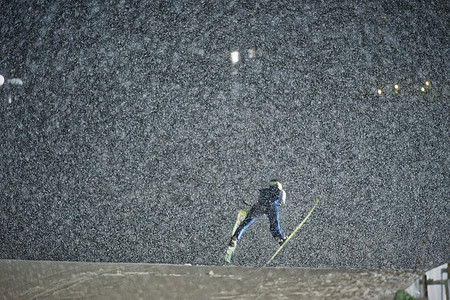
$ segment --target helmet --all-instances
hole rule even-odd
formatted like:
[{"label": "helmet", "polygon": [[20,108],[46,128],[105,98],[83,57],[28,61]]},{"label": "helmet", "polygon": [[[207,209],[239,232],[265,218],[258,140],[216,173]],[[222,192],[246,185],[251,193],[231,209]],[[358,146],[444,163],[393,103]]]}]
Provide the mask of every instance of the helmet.
[{"label": "helmet", "polygon": [[274,179],[275,180],[271,180],[270,182],[270,186],[276,187],[277,189],[282,190],[283,188],[282,184],[278,181]]}]

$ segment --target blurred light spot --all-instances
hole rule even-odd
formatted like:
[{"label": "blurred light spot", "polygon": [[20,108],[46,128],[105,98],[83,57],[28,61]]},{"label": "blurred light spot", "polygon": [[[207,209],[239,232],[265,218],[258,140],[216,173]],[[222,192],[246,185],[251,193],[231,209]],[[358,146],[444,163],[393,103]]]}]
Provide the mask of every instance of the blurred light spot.
[{"label": "blurred light spot", "polygon": [[430,86],[430,82],[428,81],[426,81],[425,84],[427,87]]},{"label": "blurred light spot", "polygon": [[236,64],[239,60],[239,52],[237,51],[233,51],[232,53],[231,51],[231,56],[230,56],[232,64]]},{"label": "blurred light spot", "polygon": [[378,95],[381,95],[382,94],[382,90],[380,89],[378,89],[377,92]]},{"label": "blurred light spot", "polygon": [[424,86],[423,85],[420,89],[421,92],[425,92],[426,90]]},{"label": "blurred light spot", "polygon": [[8,103],[11,104],[12,102],[12,97],[10,93],[8,96]]},{"label": "blurred light spot", "polygon": [[252,48],[248,50],[248,57],[251,59],[255,57],[255,50]]},{"label": "blurred light spot", "polygon": [[398,94],[399,90],[399,86],[400,85],[396,84],[394,86],[394,93],[397,94]]},{"label": "blurred light spot", "polygon": [[13,79],[8,79],[8,83],[13,85],[17,85],[21,86],[23,85],[23,81],[19,78],[11,78]]},{"label": "blurred light spot", "polygon": [[1,74],[0,76],[0,87],[4,84],[5,80],[3,76]]}]

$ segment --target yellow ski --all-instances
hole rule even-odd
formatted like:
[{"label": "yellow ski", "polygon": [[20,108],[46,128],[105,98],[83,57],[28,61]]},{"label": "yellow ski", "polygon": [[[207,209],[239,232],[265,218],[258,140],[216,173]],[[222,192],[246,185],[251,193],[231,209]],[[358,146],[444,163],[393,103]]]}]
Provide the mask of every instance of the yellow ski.
[{"label": "yellow ski", "polygon": [[274,259],[284,246],[293,236],[300,228],[306,221],[312,213],[318,203],[319,199],[317,198],[316,198],[313,205],[311,209],[304,219],[301,222],[295,229],[288,237],[284,242],[278,249],[270,259],[265,263],[264,267],[266,266]]},{"label": "yellow ski", "polygon": [[[241,209],[238,213],[237,219],[233,229],[232,232],[231,236],[233,236],[233,235],[240,224],[245,218],[246,216],[246,212],[242,210]],[[232,262],[231,261],[231,259],[236,248],[236,246],[234,247],[228,246],[225,257],[225,261],[228,263]]]}]

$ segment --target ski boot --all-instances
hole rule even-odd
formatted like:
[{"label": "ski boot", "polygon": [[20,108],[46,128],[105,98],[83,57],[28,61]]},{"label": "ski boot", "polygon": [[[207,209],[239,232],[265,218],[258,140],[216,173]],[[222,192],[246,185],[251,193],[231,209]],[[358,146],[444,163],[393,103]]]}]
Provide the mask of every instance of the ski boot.
[{"label": "ski boot", "polygon": [[233,236],[230,241],[229,246],[234,248],[235,247],[237,246],[237,238]]},{"label": "ski boot", "polygon": [[287,237],[278,237],[280,238],[276,238],[276,240],[279,244],[281,247],[285,241],[286,241]]}]

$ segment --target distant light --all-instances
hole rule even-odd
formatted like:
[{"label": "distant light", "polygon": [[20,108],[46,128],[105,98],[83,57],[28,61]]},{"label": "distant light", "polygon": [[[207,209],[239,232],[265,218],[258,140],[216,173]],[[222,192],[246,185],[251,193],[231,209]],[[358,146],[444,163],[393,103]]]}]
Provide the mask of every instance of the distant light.
[{"label": "distant light", "polygon": [[428,81],[426,81],[425,84],[427,87],[430,86],[430,82]]},{"label": "distant light", "polygon": [[400,85],[396,84],[394,86],[394,93],[397,94],[399,93],[399,86]]},{"label": "distant light", "polygon": [[425,92],[426,90],[424,86],[423,85],[420,89],[421,92]]},{"label": "distant light", "polygon": [[239,52],[237,51],[233,51],[232,53],[231,51],[231,56],[230,56],[232,64],[237,64],[235,63],[239,62]]},{"label": "distant light", "polygon": [[4,84],[5,80],[5,79],[1,74],[0,76],[0,87]]},{"label": "distant light", "polygon": [[12,79],[8,79],[7,83],[8,81],[9,84],[22,86],[23,85],[23,81],[19,78],[11,78]]},{"label": "distant light", "polygon": [[12,97],[10,93],[8,96],[8,103],[11,104],[12,102]]},{"label": "distant light", "polygon": [[255,57],[255,50],[252,48],[248,50],[248,57],[251,59]]},{"label": "distant light", "polygon": [[377,92],[378,95],[381,95],[382,94],[382,90],[380,89],[378,89]]}]

